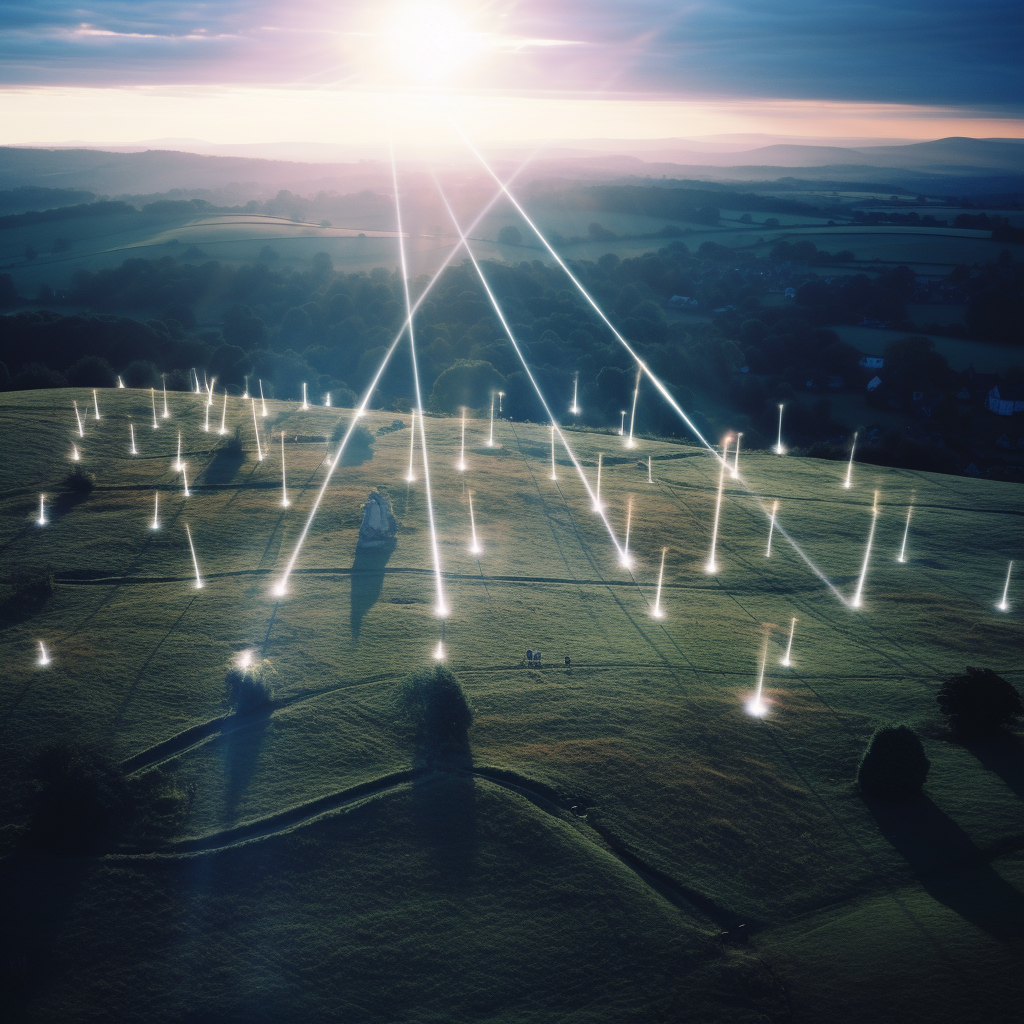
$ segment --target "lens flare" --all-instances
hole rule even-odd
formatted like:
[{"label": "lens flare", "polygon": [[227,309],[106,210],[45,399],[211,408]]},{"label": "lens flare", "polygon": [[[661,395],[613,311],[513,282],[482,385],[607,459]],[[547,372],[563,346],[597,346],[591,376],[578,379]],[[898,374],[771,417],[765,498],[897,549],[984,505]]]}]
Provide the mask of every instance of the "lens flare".
[{"label": "lens flare", "polygon": [[40,505],[39,516],[36,521],[39,526],[43,526],[47,525],[48,521],[46,517],[45,506],[45,494],[40,494]]},{"label": "lens flare", "polygon": [[196,578],[195,589],[202,589],[204,584],[201,578],[200,573],[190,529],[188,524],[185,525],[188,538]]},{"label": "lens flare", "polygon": [[84,430],[82,418],[77,405],[77,401],[73,399],[73,403],[78,427],[79,437],[84,439]]},{"label": "lens flare", "polygon": [[42,641],[38,641],[39,652],[39,656],[37,660],[37,665],[40,667],[44,667],[50,665],[52,660],[47,651],[46,647]]},{"label": "lens flare", "polygon": [[118,389],[124,389],[125,385],[120,374],[117,377],[117,385]]},{"label": "lens flare", "polygon": [[874,497],[874,503],[872,511],[872,519],[865,551],[864,558],[857,586],[850,606],[858,610],[862,605],[862,594],[868,568],[879,511],[877,503],[878,499],[878,492],[876,491]]},{"label": "lens flare", "polygon": [[738,432],[736,439],[736,446],[734,458],[734,464],[731,473],[731,478],[735,480],[739,478],[739,458],[740,442],[743,435],[743,432]]},{"label": "lens flare", "polygon": [[182,439],[181,432],[179,429],[177,443],[177,453],[175,461],[172,465],[172,469],[176,472],[181,472],[184,467],[181,458]]},{"label": "lens flare", "polygon": [[897,559],[898,562],[903,563],[906,561],[905,555],[907,542],[909,533],[909,529],[913,510],[913,506],[909,506],[908,509],[904,533],[901,546],[900,553]]},{"label": "lens flare", "polygon": [[472,493],[472,490],[468,492],[471,532],[471,544],[469,549],[472,554],[479,554],[483,551],[478,539],[475,526],[475,520]]},{"label": "lens flare", "polygon": [[573,399],[569,411],[574,415],[578,415],[581,411],[581,410],[578,404],[578,384],[579,372],[577,371],[574,376],[574,384]]},{"label": "lens flare", "polygon": [[[151,396],[152,414],[153,418],[152,427],[154,430],[159,428],[156,409],[155,398],[155,388],[151,387]],[[208,415],[207,418],[207,427],[203,429],[208,429]]]},{"label": "lens flare", "polygon": [[302,387],[302,410],[308,410],[309,407],[307,399],[307,386],[306,382],[303,382]]},{"label": "lens flare", "polygon": [[629,434],[626,447],[631,448],[635,447],[634,434],[635,417],[642,373],[642,368],[638,366],[631,412]]},{"label": "lens flare", "polygon": [[791,656],[793,641],[797,619],[794,616],[791,621],[791,626],[789,634],[786,652],[780,663],[783,667],[791,667]]},{"label": "lens flare", "polygon": [[226,416],[228,396],[227,388],[225,388],[222,409],[222,415],[220,427],[218,432],[221,436],[227,434],[226,423]]},{"label": "lens flare", "polygon": [[778,507],[778,501],[776,500],[773,504],[771,516],[769,532],[765,558],[771,558],[771,552],[772,542]]},{"label": "lens flare", "polygon": [[651,613],[654,618],[664,618],[665,614],[661,606],[661,595],[667,547],[663,547],[657,586],[655,603]]},{"label": "lens flare", "polygon": [[709,574],[715,574],[718,570],[716,559],[716,551],[718,531],[724,486],[725,474],[727,467],[727,459],[728,449],[731,442],[731,436],[726,436],[723,443],[723,450],[720,469],[720,473],[713,525],[710,553],[704,570]]},{"label": "lens flare", "polygon": [[774,447],[775,452],[778,456],[784,454],[785,450],[782,443],[782,426],[784,406],[783,404],[779,404],[778,409],[779,410],[777,443]]},{"label": "lens flare", "polygon": [[151,525],[151,530],[157,530],[160,528],[159,513],[159,492],[156,490],[154,497],[154,513]]},{"label": "lens flare", "polygon": [[1012,570],[1014,563],[1012,559],[1009,563],[1001,601],[998,603],[997,607],[1000,611],[1005,612],[1009,611],[1010,607],[1008,600],[1008,594]]},{"label": "lens flare", "polygon": [[261,379],[259,379],[260,397],[262,410],[261,415],[262,419],[267,417],[268,413],[264,396],[263,388]]},{"label": "lens flare", "polygon": [[138,454],[136,446],[134,431],[134,427],[132,423],[130,423],[130,455],[136,455]]},{"label": "lens flare", "polygon": [[163,404],[162,419],[170,418],[167,399],[166,379],[166,375],[162,375],[163,395]]},{"label": "lens flare", "polygon": [[97,422],[101,418],[99,413],[97,392],[95,388],[91,391],[93,395],[94,417]]},{"label": "lens flare", "polygon": [[846,477],[843,485],[845,489],[850,489],[852,485],[852,471],[858,435],[855,431],[853,438],[848,464]]},{"label": "lens flare", "polygon": [[260,440],[259,430],[256,412],[255,400],[253,398],[252,403],[252,410],[254,426],[254,430],[256,439],[258,455],[258,461],[262,462],[264,457]]}]

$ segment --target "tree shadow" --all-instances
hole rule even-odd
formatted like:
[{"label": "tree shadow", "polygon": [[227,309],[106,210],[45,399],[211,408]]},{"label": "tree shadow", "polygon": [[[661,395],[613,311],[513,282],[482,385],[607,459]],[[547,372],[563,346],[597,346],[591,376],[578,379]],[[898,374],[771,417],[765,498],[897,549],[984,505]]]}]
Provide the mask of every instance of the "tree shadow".
[{"label": "tree shadow", "polygon": [[912,801],[864,800],[882,833],[903,858],[929,894],[968,921],[1000,939],[1024,935],[1024,896],[996,872],[984,853],[956,823],[945,814],[927,797]]},{"label": "tree shadow", "polygon": [[361,629],[362,620],[379,599],[381,595],[386,566],[396,547],[396,542],[392,540],[377,546],[371,547],[357,545],[355,557],[350,572],[351,593],[350,606],[351,632],[353,639],[358,639]]},{"label": "tree shadow", "polygon": [[1024,745],[1020,738],[1009,733],[998,733],[993,735],[978,738],[964,744],[965,748],[976,757],[983,768],[999,776],[1005,783],[1019,798],[1024,799]]},{"label": "tree shadow", "polygon": [[226,722],[222,730],[222,747],[227,776],[225,789],[223,821],[225,825],[233,824],[240,803],[254,775],[270,718],[271,709],[269,706],[253,713],[232,715]]},{"label": "tree shadow", "polygon": [[68,514],[90,497],[92,492],[70,489],[59,492],[47,511],[49,518],[54,519],[60,518]]},{"label": "tree shadow", "polygon": [[218,448],[214,457],[201,474],[202,485],[224,485],[232,481],[245,461],[244,449],[239,445],[234,445],[229,443]]}]

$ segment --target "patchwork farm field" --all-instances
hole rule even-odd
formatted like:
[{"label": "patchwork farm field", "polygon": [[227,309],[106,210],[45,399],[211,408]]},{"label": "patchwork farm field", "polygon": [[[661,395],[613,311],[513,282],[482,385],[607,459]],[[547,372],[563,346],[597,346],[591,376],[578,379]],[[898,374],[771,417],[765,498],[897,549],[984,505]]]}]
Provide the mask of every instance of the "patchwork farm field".
[{"label": "patchwork farm field", "polygon": [[[36,610],[10,607],[0,630],[0,763],[3,767],[3,987],[20,1020],[673,1021],[1018,1021],[1024,992],[1024,745],[1019,736],[965,747],[948,736],[934,699],[941,680],[968,665],[987,666],[1022,687],[1020,597],[1011,579],[1008,613],[995,608],[1023,537],[1019,485],[854,465],[850,490],[841,464],[741,451],[738,478],[725,474],[714,575],[706,573],[720,472],[705,448],[567,430],[591,489],[600,453],[602,519],[563,449],[553,479],[549,428],[506,421],[466,423],[466,472],[459,472],[460,420],[425,419],[440,576],[436,573],[418,439],[410,484],[410,415],[371,411],[360,421],[378,436],[356,465],[339,465],[326,485],[335,430],[352,412],[269,400],[257,444],[251,404],[231,396],[221,436],[219,399],[208,415],[204,396],[172,392],[154,430],[151,393],[127,389],[92,392],[68,389],[0,394],[0,537],[5,595],[20,573],[54,572],[54,593]],[[35,756],[62,739],[98,745],[153,794],[156,810],[103,850],[64,857],[28,849],[20,838]],[[431,665],[439,644],[475,711],[467,753],[456,767],[426,764],[401,694],[408,675]],[[853,785],[857,762],[875,727],[905,721],[921,735],[931,764],[923,801],[898,807],[865,801]],[[229,715],[224,674],[248,650],[273,670],[273,703],[264,715]],[[372,487],[389,492],[399,525],[395,548],[356,552],[364,501]],[[88,494],[65,487],[73,444],[96,485]],[[324,491],[282,598],[273,593]],[[767,715],[747,714],[764,657]],[[874,522],[861,608],[850,608]],[[469,494],[482,553],[471,554]],[[179,430],[189,495],[175,468]],[[443,623],[434,614],[439,586],[451,613]],[[767,558],[770,510],[778,502],[777,524]],[[911,504],[905,562],[897,561]],[[628,531],[629,568],[616,555]],[[781,664],[794,620],[791,666]],[[282,507],[282,450],[290,505]],[[86,415],[80,437],[72,402]],[[40,641],[53,660],[37,665]]]}]

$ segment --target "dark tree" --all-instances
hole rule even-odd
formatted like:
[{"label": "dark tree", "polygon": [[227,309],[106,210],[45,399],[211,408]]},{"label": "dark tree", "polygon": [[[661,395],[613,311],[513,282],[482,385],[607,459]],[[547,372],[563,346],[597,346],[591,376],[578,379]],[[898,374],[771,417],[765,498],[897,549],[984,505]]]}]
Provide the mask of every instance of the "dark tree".
[{"label": "dark tree", "polygon": [[920,740],[913,730],[905,725],[881,727],[875,731],[859,764],[857,779],[863,793],[868,796],[888,800],[908,800],[920,795],[931,764],[925,754]]},{"label": "dark tree", "polygon": [[251,715],[268,712],[273,700],[273,691],[270,668],[263,663],[241,667],[232,667],[226,674],[225,681],[228,703],[237,715]]},{"label": "dark tree", "polygon": [[1011,725],[1016,718],[1024,713],[1024,701],[1013,685],[990,669],[968,666],[963,673],[950,677],[941,685],[936,698],[940,708],[954,731],[966,735],[994,731]]}]

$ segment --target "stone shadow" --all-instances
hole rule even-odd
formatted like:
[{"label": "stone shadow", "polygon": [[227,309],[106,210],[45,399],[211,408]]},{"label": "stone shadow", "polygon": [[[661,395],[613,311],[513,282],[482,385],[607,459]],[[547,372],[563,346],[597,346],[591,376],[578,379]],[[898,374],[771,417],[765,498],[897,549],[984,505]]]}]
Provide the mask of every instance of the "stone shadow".
[{"label": "stone shadow", "polygon": [[350,606],[351,634],[354,640],[359,638],[362,620],[379,599],[382,591],[386,566],[396,547],[396,541],[393,539],[374,547],[357,545],[355,557],[350,572],[351,593]]},{"label": "stone shadow", "polygon": [[1024,896],[996,872],[984,851],[978,848],[962,829],[927,797],[912,801],[886,801],[866,799],[865,803],[882,833],[903,858],[929,894],[964,918],[992,935],[1002,938],[1024,935]]},{"label": "stone shadow", "polygon": [[999,776],[1005,783],[1019,798],[1024,799],[1024,745],[1020,738],[1009,733],[998,733],[992,735],[978,738],[964,744],[966,749],[975,756],[983,768]]}]

